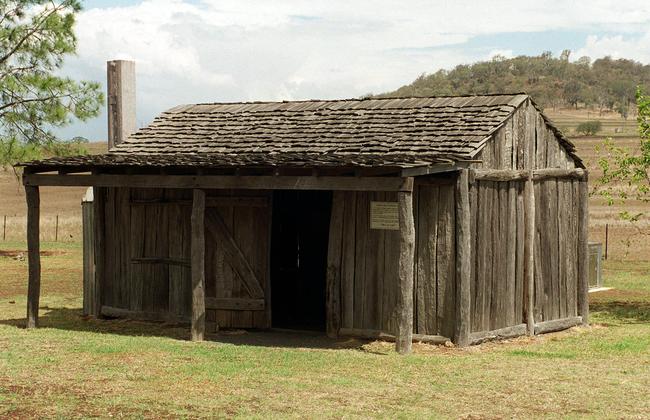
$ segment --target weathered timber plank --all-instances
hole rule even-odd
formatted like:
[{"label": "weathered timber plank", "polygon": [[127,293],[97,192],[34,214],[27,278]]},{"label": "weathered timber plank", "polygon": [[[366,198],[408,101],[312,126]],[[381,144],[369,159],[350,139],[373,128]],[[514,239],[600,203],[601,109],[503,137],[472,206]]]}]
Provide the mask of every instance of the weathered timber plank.
[{"label": "weathered timber plank", "polygon": [[327,261],[326,294],[326,332],[329,337],[337,337],[341,324],[341,298],[340,294],[341,286],[341,271],[343,231],[343,222],[345,207],[345,192],[333,192],[329,232],[329,237]]},{"label": "weathered timber plank", "polygon": [[[397,289],[399,286],[399,252],[400,232],[395,230],[385,231],[384,242],[384,287],[382,297],[382,321],[383,325],[382,329],[387,332],[396,333],[398,329],[395,313],[397,306]],[[386,198],[390,201],[397,201],[397,193],[393,192],[388,192]]]},{"label": "weathered timber plank", "polygon": [[398,333],[396,339],[396,351],[401,354],[406,354],[411,352],[412,345],[413,325],[413,279],[415,231],[413,213],[413,200],[411,192],[400,192],[398,195],[398,205],[400,232],[399,277],[398,300]]},{"label": "weathered timber plank", "polygon": [[412,191],[412,178],[390,177],[336,177],[282,176],[230,176],[208,175],[127,175],[99,174],[86,175],[30,174],[24,174],[22,184],[30,186],[82,186],[115,187],[158,188],[201,188],[224,189],[253,189],[257,190],[274,189],[307,190],[378,191]]},{"label": "weathered timber plank", "polygon": [[38,325],[41,275],[40,248],[40,239],[39,235],[40,229],[40,195],[38,187],[30,186],[25,187],[27,210],[27,234],[28,256],[28,283],[27,306],[27,313],[26,328],[36,328]]},{"label": "weathered timber plank", "polygon": [[507,217],[506,226],[507,240],[502,244],[506,249],[506,258],[505,260],[506,268],[504,305],[505,309],[505,326],[512,326],[521,322],[516,311],[516,299],[521,298],[516,295],[516,274],[517,238],[517,197],[516,184],[513,182],[508,183],[506,210]]},{"label": "weathered timber plank", "polygon": [[578,316],[546,321],[535,324],[535,334],[540,334],[558,331],[566,329],[582,324],[583,320],[581,316]]},{"label": "weathered timber plank", "polygon": [[536,207],[535,200],[535,190],[533,180],[531,176],[525,183],[524,197],[525,203],[524,205],[525,225],[524,265],[525,277],[525,301],[527,330],[529,335],[534,335],[535,281],[535,246],[536,230],[535,223],[536,219],[535,212]]},{"label": "weathered timber plank", "polygon": [[[471,178],[469,182],[470,220],[470,261],[471,265],[470,278],[470,332],[474,330],[474,325],[476,325],[476,303],[477,279],[478,269],[477,264],[478,256],[477,251],[478,229],[478,213],[478,184]],[[457,254],[457,259],[459,258]]]},{"label": "weathered timber plank", "polygon": [[354,327],[355,271],[356,224],[356,216],[357,192],[344,192],[344,211],[342,249],[342,276],[341,280],[342,284],[341,290],[342,296],[341,302],[342,308],[342,327],[349,328]]},{"label": "weathered timber plank", "polygon": [[354,288],[354,312],[353,316],[355,328],[366,328],[364,317],[364,311],[367,303],[365,293],[365,283],[367,280],[365,275],[366,246],[368,240],[369,220],[369,193],[365,192],[357,192],[356,220],[356,232],[355,251]]},{"label": "weathered timber plank", "polygon": [[549,305],[551,319],[556,319],[560,318],[560,314],[559,307],[560,301],[559,297],[560,291],[559,267],[560,257],[558,253],[558,245],[561,240],[560,235],[558,219],[558,212],[559,208],[558,197],[558,184],[556,179],[551,179],[546,182],[548,187],[547,194],[548,198],[547,203],[549,206],[546,221],[548,229],[545,229],[549,236],[548,249],[550,256],[550,261],[546,260],[546,265],[550,264],[548,268],[550,284]]},{"label": "weathered timber plank", "polygon": [[582,318],[582,323],[587,326],[589,322],[588,280],[588,225],[589,221],[588,204],[588,180],[587,177],[579,183],[579,204],[580,202],[579,215],[578,246],[578,254],[579,270],[577,300],[578,313]]},{"label": "weathered timber plank", "polygon": [[141,258],[132,258],[131,261],[132,264],[156,264],[173,265],[180,266],[191,267],[191,261],[186,259],[166,257],[143,257]]},{"label": "weathered timber plank", "polygon": [[471,292],[470,288],[471,278],[471,267],[473,262],[471,258],[471,211],[468,181],[468,170],[462,170],[458,176],[455,191],[455,235],[456,239],[455,278],[456,289],[455,308],[456,313],[455,320],[454,342],[460,346],[468,346],[471,327]]},{"label": "weathered timber plank", "polygon": [[205,297],[205,305],[206,309],[218,310],[241,311],[263,311],[265,308],[265,299],[234,298]]},{"label": "weathered timber plank", "polygon": [[437,294],[436,263],[438,227],[437,219],[439,200],[439,186],[418,186],[418,206],[417,219],[418,227],[416,233],[417,242],[416,285],[415,300],[417,325],[416,332],[422,334],[438,333],[436,310]]},{"label": "weathered timber plank", "polygon": [[196,188],[193,192],[193,204],[191,221],[192,231],[191,241],[192,245],[192,254],[191,258],[192,266],[192,307],[191,330],[191,337],[192,341],[203,341],[205,332],[205,225],[205,191]]},{"label": "weathered timber plank", "polygon": [[516,323],[526,322],[525,304],[526,294],[525,263],[526,230],[525,213],[525,197],[524,190],[525,182],[520,182],[515,184],[516,204],[516,239],[515,276],[514,311]]},{"label": "weathered timber plank", "polygon": [[436,312],[438,328],[437,333],[449,337],[453,337],[455,333],[456,289],[455,240],[456,236],[455,223],[455,186],[440,186],[440,204],[438,208],[438,243],[436,247],[436,268],[437,290],[437,305]]},{"label": "weathered timber plank", "polygon": [[[339,335],[341,336],[361,338],[371,340],[380,340],[394,342],[397,340],[395,335],[381,331],[368,329],[359,329],[341,328]],[[450,341],[449,338],[440,335],[420,334],[412,334],[412,342],[419,342],[429,344],[441,345]]]},{"label": "weathered timber plank", "polygon": [[522,180],[526,179],[529,175],[529,172],[525,170],[499,169],[476,169],[472,170],[474,179],[479,180],[485,181],[504,182]]},{"label": "weathered timber plank", "polygon": [[526,324],[516,324],[518,325],[511,326],[489,331],[475,332],[470,335],[469,340],[470,344],[473,345],[482,343],[488,341],[510,338],[521,336],[526,334],[526,330],[527,328]]},{"label": "weathered timber plank", "polygon": [[535,207],[532,213],[535,219],[533,224],[535,228],[533,244],[534,244],[534,254],[533,259],[534,267],[532,271],[534,275],[534,302],[533,309],[535,322],[542,322],[544,313],[544,276],[542,270],[543,263],[542,256],[542,251],[543,246],[542,241],[543,236],[542,232],[545,227],[543,215],[544,201],[546,197],[540,194],[543,191],[541,183],[533,183],[533,190],[534,200],[533,202]]},{"label": "weathered timber plank", "polygon": [[104,211],[105,199],[105,188],[93,188],[93,198],[94,228],[94,242],[95,272],[95,300],[97,316],[101,315],[100,310],[102,303],[103,292],[102,290],[105,286],[106,280],[105,269],[105,220],[102,216]]},{"label": "weathered timber plank", "polygon": [[534,180],[538,181],[545,180],[551,178],[561,178],[580,179],[584,179],[586,175],[586,170],[579,168],[566,169],[560,168],[545,168],[541,169],[537,169],[533,171],[533,176]]}]

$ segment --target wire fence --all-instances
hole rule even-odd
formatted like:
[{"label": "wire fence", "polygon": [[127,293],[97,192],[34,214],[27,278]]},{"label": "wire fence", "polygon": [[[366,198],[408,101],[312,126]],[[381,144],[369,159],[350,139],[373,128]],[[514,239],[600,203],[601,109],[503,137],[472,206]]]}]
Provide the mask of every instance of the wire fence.
[{"label": "wire fence", "polygon": [[[77,242],[82,240],[82,220],[80,216],[61,216],[57,214],[48,216],[41,216],[40,225],[40,238],[43,241],[60,242]],[[9,242],[22,241],[26,240],[26,229],[27,221],[26,216],[17,216],[3,215],[2,220],[2,225],[1,238],[3,242]]]}]

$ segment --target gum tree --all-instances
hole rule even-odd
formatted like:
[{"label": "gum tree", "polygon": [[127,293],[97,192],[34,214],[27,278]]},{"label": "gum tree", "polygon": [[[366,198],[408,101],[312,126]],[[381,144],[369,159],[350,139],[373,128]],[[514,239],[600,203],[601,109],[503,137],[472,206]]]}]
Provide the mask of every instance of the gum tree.
[{"label": "gum tree", "polygon": [[29,153],[40,146],[46,146],[56,150],[59,143],[51,129],[69,124],[76,118],[82,121],[97,116],[104,100],[98,82],[78,81],[57,74],[67,56],[75,53],[77,44],[74,32],[75,16],[82,8],[78,0],[0,0],[0,143],[0,150],[7,154],[0,157],[6,164],[21,158],[21,153]]}]

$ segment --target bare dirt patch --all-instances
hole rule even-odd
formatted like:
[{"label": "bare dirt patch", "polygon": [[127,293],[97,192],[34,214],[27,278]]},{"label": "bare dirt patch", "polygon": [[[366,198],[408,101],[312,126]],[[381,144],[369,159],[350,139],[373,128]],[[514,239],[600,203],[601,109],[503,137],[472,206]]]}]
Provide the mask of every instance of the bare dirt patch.
[{"label": "bare dirt patch", "polygon": [[[0,250],[0,257],[19,258],[26,257],[27,254],[27,250]],[[68,252],[61,250],[45,250],[40,252],[40,256],[53,256],[64,255]]]}]

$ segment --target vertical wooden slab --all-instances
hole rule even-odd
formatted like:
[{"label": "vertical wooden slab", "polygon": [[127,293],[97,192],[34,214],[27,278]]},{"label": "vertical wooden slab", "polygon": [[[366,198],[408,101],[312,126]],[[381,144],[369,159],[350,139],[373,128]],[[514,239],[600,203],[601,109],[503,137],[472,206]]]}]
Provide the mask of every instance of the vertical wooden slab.
[{"label": "vertical wooden slab", "polygon": [[104,302],[102,301],[103,293],[102,289],[105,287],[106,280],[105,271],[105,220],[104,216],[105,196],[105,188],[93,187],[93,200],[94,226],[94,241],[95,247],[94,251],[95,261],[95,291],[96,316],[101,316],[101,308]]},{"label": "vertical wooden slab", "polygon": [[519,323],[519,319],[517,319],[515,300],[519,298],[516,295],[516,277],[517,231],[517,194],[515,182],[508,182],[507,185],[507,223],[506,227],[507,231],[507,238],[504,244],[506,249],[506,280],[504,301],[505,311],[505,326],[513,326]]},{"label": "vertical wooden slab", "polygon": [[438,226],[439,187],[435,185],[422,185],[417,189],[418,201],[417,222],[418,226],[416,231],[417,249],[416,277],[415,281],[416,289],[416,318],[417,322],[416,329],[419,334],[438,334],[437,318],[436,314],[437,306],[437,292],[436,261],[438,237]]},{"label": "vertical wooden slab", "polygon": [[437,220],[438,230],[435,260],[436,267],[437,301],[436,314],[439,334],[448,337],[453,337],[455,333],[456,293],[456,280],[455,241],[456,237],[455,216],[456,211],[455,204],[455,185],[441,185],[439,189],[439,199],[438,216]]},{"label": "vertical wooden slab", "polygon": [[[399,286],[399,260],[400,238],[400,232],[393,230],[387,230],[384,236],[384,287],[382,297],[382,319],[383,330],[392,334],[397,334],[398,328],[398,323],[395,314],[397,303],[397,290]],[[397,192],[391,192],[386,194],[387,201],[398,201]]]},{"label": "vertical wooden slab", "polygon": [[456,181],[455,192],[455,209],[456,215],[455,219],[456,253],[455,263],[456,271],[455,275],[456,279],[456,300],[455,305],[456,315],[454,337],[456,344],[460,346],[467,346],[469,343],[469,336],[471,328],[471,296],[470,292],[471,270],[472,261],[471,258],[471,220],[468,182],[469,184],[468,170],[462,169],[459,174]]},{"label": "vertical wooden slab", "polygon": [[561,241],[560,236],[558,218],[559,203],[558,202],[558,183],[556,179],[551,179],[545,182],[548,186],[547,193],[547,203],[549,207],[546,220],[548,227],[547,233],[549,234],[548,249],[550,256],[550,261],[545,264],[550,264],[548,272],[550,275],[549,302],[548,300],[550,316],[547,320],[556,319],[560,319],[559,302],[559,295],[560,291],[559,282],[559,265],[558,245]]},{"label": "vertical wooden slab", "polygon": [[578,285],[578,315],[582,317],[582,321],[583,325],[589,325],[588,280],[588,225],[589,221],[588,204],[588,175],[585,173],[584,179],[579,182],[579,201],[580,205],[579,212],[578,249],[579,272]]},{"label": "vertical wooden slab", "polygon": [[82,203],[82,215],[83,221],[82,225],[83,235],[83,275],[84,285],[83,289],[84,293],[83,314],[87,316],[97,316],[97,305],[94,299],[95,282],[94,237],[94,220],[92,190],[90,187]]},{"label": "vertical wooden slab", "polygon": [[205,256],[205,191],[198,189],[194,189],[193,194],[191,224],[192,230],[191,235],[192,253],[191,258],[192,280],[192,304],[191,337],[192,341],[203,341],[205,332]]},{"label": "vertical wooden slab", "polygon": [[470,316],[471,320],[470,325],[470,333],[475,328],[476,322],[476,303],[477,281],[478,273],[477,264],[478,260],[477,251],[478,227],[478,209],[479,205],[478,200],[478,185],[473,179],[470,172],[469,187],[470,213],[470,258],[471,264],[470,287]]},{"label": "vertical wooden slab", "polygon": [[525,237],[525,255],[526,301],[525,305],[526,309],[526,320],[528,335],[534,335],[534,323],[535,325],[534,312],[535,280],[535,239],[536,235],[535,228],[535,190],[532,175],[532,168],[525,185]]},{"label": "vertical wooden slab", "polygon": [[525,323],[528,318],[525,312],[527,292],[526,294],[525,263],[526,230],[525,213],[525,195],[524,191],[525,181],[516,183],[516,241],[515,296],[515,318],[516,324]]},{"label": "vertical wooden slab", "polygon": [[344,204],[342,252],[342,276],[341,281],[342,285],[341,290],[342,296],[341,300],[342,308],[342,326],[346,328],[353,328],[354,324],[355,272],[356,223],[356,214],[357,192],[344,192]]},{"label": "vertical wooden slab", "polygon": [[398,333],[396,339],[396,351],[401,354],[407,354],[411,352],[412,345],[413,325],[413,281],[415,231],[413,213],[413,201],[412,192],[398,192],[400,236],[399,273],[398,304]]},{"label": "vertical wooden slab", "polygon": [[341,324],[341,303],[340,298],[341,276],[341,268],[343,224],[345,199],[344,192],[334,190],[332,200],[332,205],[330,221],[327,263],[326,292],[326,331],[328,336],[333,338],[337,337]]},{"label": "vertical wooden slab", "polygon": [[28,284],[27,307],[27,313],[26,328],[36,328],[38,324],[40,292],[41,271],[40,256],[40,240],[39,236],[40,228],[40,195],[38,186],[25,186],[27,209],[27,234],[28,256]]},{"label": "vertical wooden slab", "polygon": [[354,286],[354,311],[353,316],[355,328],[366,328],[364,321],[365,306],[368,304],[365,294],[366,289],[365,284],[367,280],[365,273],[365,263],[367,256],[366,250],[367,246],[369,225],[369,193],[365,192],[357,192],[356,220],[355,263]]}]

